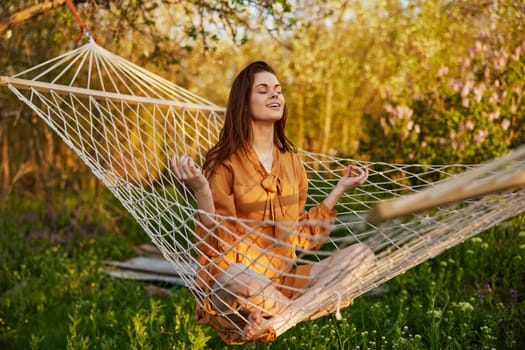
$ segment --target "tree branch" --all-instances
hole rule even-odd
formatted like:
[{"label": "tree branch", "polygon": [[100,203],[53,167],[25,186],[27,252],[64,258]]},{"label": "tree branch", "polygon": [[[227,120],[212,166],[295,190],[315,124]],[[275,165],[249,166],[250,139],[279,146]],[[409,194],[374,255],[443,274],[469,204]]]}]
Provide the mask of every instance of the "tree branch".
[{"label": "tree branch", "polygon": [[40,3],[21,10],[17,12],[12,15],[5,21],[0,23],[0,35],[1,35],[8,30],[13,27],[36,17],[50,11],[63,5],[66,0],[51,0]]}]

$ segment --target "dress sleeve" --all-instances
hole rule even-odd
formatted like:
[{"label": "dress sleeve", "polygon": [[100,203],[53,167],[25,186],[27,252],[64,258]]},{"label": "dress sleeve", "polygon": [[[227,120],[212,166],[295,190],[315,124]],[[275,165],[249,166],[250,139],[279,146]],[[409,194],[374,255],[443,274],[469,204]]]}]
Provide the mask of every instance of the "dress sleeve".
[{"label": "dress sleeve", "polygon": [[[233,181],[231,168],[225,165],[216,168],[213,174],[209,175],[208,180],[215,208],[215,214],[227,217],[235,217],[236,215],[235,200],[233,194]],[[223,224],[219,218],[216,218],[216,224],[209,227],[205,227],[201,224],[198,224],[196,230],[201,241],[208,240],[213,248],[217,249],[217,240],[221,241],[219,229]],[[204,254],[209,255],[209,252],[201,250]]]},{"label": "dress sleeve", "polygon": [[[212,287],[214,278],[217,275],[233,261],[228,261],[225,253],[235,242],[240,231],[236,219],[236,210],[235,201],[233,193],[233,173],[229,166],[223,165],[216,169],[214,173],[210,175],[208,179],[214,202],[216,214],[220,216],[215,218],[215,224],[209,227],[205,226],[199,222],[196,223],[195,231],[197,235],[196,240],[196,244],[199,255],[199,271],[196,281],[196,285],[206,291]],[[229,252],[230,259],[233,252]]]},{"label": "dress sleeve", "polygon": [[[327,237],[330,233],[330,226],[333,222],[337,214],[336,210],[330,209],[321,203],[316,206],[311,208],[306,212],[305,207],[308,191],[308,181],[306,172],[304,166],[300,160],[298,160],[299,177],[299,208],[300,212],[298,221],[299,221],[298,233],[296,243],[297,247],[302,249],[315,250],[320,248],[325,242]],[[317,221],[319,224],[306,225],[308,224],[302,224],[309,221]]]}]

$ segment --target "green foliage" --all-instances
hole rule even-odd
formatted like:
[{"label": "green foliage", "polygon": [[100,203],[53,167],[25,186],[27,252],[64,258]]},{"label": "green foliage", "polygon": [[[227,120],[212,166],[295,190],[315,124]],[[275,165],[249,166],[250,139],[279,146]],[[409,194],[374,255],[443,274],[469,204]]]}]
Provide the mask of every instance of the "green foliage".
[{"label": "green foliage", "polygon": [[[52,231],[39,217],[30,217],[22,210],[1,216],[0,245],[0,349],[227,349],[220,338],[206,326],[197,324],[194,314],[194,299],[185,288],[172,288],[172,297],[164,298],[145,294],[145,283],[113,279],[101,270],[105,260],[121,260],[130,256],[132,241],[125,235],[115,235],[112,231],[95,232],[88,229],[94,225],[88,221],[77,222],[77,231],[70,235]],[[370,294],[357,298],[351,306],[342,310],[343,320],[338,321],[332,316],[298,324],[272,343],[247,345],[234,348],[249,349],[452,349],[518,349],[525,336],[525,301],[525,217],[518,218],[482,234],[399,276],[381,287],[378,294]],[[28,208],[31,213],[38,204],[33,202]]]},{"label": "green foliage", "polygon": [[[25,214],[21,211],[7,216],[4,209],[2,215],[0,239],[2,243],[0,250],[0,295],[0,348],[5,349],[67,349],[115,349],[180,348],[203,349],[210,336],[210,331],[196,325],[193,300],[186,290],[174,288],[174,296],[168,300],[145,296],[144,286],[137,282],[112,279],[101,270],[105,260],[125,260],[131,253],[131,239],[111,232],[107,226],[103,231],[92,230],[94,224],[88,221],[77,222],[72,232],[53,232],[39,218]],[[66,226],[72,227],[72,222],[65,222]]]}]

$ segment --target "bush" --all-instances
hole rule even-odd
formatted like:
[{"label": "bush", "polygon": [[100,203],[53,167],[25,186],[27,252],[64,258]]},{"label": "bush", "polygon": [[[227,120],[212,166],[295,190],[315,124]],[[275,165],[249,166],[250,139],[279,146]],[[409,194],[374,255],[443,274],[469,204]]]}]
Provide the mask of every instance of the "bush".
[{"label": "bush", "polygon": [[507,50],[497,38],[487,33],[472,46],[469,56],[461,59],[456,67],[441,66],[435,73],[428,72],[434,78],[430,78],[423,94],[414,93],[416,87],[408,88],[394,98],[387,99],[378,127],[382,130],[382,135],[375,140],[375,149],[383,151],[376,156],[386,161],[407,162],[417,162],[425,164],[478,163],[500,155],[510,149],[525,143],[525,105],[523,101],[525,90],[525,43]]}]

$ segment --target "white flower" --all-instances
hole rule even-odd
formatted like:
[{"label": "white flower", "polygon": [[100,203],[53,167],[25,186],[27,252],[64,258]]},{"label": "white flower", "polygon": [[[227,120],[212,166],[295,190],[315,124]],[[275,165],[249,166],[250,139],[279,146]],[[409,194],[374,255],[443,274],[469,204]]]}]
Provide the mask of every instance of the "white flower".
[{"label": "white flower", "polygon": [[465,312],[469,312],[474,310],[473,306],[470,303],[466,302],[459,302],[457,305],[457,306],[460,310]]}]

